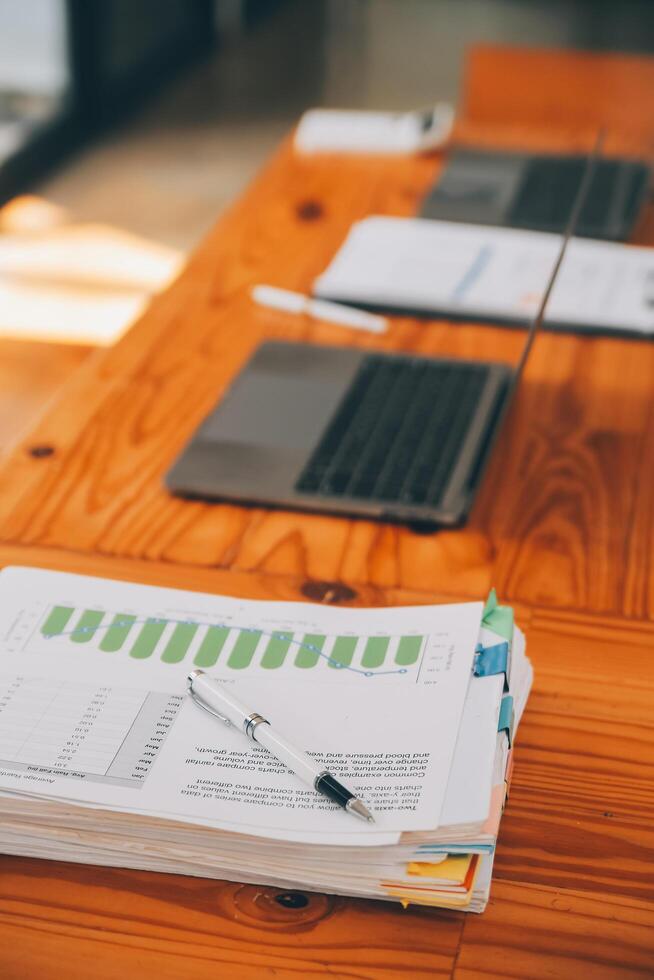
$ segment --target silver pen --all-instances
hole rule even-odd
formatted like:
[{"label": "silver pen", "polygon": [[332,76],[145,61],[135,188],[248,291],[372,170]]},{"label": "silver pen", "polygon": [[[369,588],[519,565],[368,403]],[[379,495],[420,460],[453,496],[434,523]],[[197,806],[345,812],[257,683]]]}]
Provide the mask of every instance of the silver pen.
[{"label": "silver pen", "polygon": [[371,823],[375,820],[363,802],[324,767],[313,760],[304,752],[275,731],[267,720],[257,712],[251,711],[221,685],[207,676],[202,670],[196,669],[189,674],[187,680],[188,692],[194,703],[227,725],[241,730],[252,741],[263,746],[276,758],[295,773],[301,780],[345,810],[360,819]]}]

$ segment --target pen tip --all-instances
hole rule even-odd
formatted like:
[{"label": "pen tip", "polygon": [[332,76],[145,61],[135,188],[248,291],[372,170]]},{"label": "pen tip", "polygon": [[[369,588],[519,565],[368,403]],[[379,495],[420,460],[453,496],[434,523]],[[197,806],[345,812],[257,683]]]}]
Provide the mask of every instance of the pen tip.
[{"label": "pen tip", "polygon": [[371,823],[375,822],[373,816],[360,799],[352,798],[346,803],[346,808],[350,813],[367,822]]}]

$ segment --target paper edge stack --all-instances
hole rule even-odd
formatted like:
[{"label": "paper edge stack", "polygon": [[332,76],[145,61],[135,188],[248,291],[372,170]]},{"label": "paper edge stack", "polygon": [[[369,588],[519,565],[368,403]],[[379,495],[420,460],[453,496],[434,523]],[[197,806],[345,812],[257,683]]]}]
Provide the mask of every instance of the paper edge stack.
[{"label": "paper edge stack", "polygon": [[[205,826],[69,803],[0,793],[0,850],[6,854],[223,879],[262,885],[400,902],[403,906],[418,905],[480,913],[487,905],[500,822],[510,786],[515,735],[533,682],[533,669],[525,654],[525,637],[514,623],[513,609],[499,605],[493,590],[486,604],[470,684],[493,683],[497,698],[497,731],[488,815],[481,824],[442,826],[433,831],[403,833],[397,845],[359,848],[324,844],[311,846],[229,833]],[[335,858],[341,859],[340,884],[333,882]],[[374,860],[391,854],[392,860],[387,864]],[[261,852],[258,862],[243,858]],[[307,850],[315,861],[313,868],[307,862]]]}]

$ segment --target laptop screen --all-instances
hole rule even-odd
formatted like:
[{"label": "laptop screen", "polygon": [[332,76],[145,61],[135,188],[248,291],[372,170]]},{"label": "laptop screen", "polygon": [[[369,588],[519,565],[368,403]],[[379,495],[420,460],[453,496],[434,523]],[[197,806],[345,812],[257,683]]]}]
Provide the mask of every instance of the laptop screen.
[{"label": "laptop screen", "polygon": [[557,281],[570,240],[574,235],[590,189],[595,171],[601,156],[604,139],[604,132],[599,130],[593,148],[587,159],[561,240],[559,249],[537,310],[529,323],[526,341],[516,368],[512,384],[513,392],[519,382],[537,333],[541,329],[547,308],[554,286]]}]

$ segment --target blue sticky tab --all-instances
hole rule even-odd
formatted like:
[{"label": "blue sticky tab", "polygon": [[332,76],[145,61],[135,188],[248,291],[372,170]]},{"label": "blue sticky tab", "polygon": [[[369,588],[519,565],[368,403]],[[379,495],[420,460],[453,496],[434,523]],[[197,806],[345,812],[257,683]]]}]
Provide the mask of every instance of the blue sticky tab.
[{"label": "blue sticky tab", "polygon": [[498,725],[498,732],[506,731],[510,746],[512,742],[514,719],[514,706],[513,697],[508,694],[503,696],[500,709]]},{"label": "blue sticky tab", "polygon": [[504,673],[504,689],[508,691],[508,676],[509,646],[507,642],[503,642],[489,647],[477,646],[474,664],[474,676],[489,676]]}]

